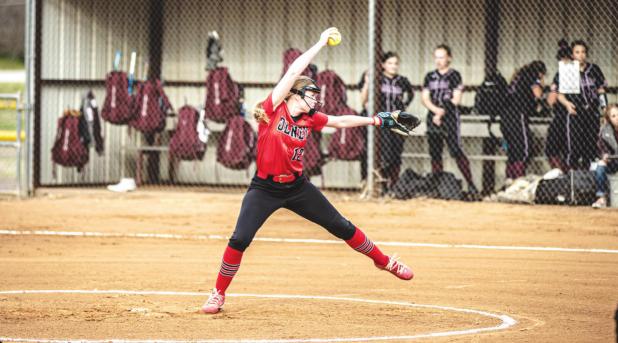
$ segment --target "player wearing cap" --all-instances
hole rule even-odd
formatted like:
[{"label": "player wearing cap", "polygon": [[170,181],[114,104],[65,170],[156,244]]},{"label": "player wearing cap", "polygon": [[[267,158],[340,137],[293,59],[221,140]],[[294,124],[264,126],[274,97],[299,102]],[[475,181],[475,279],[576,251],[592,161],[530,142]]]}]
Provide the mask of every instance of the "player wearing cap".
[{"label": "player wearing cap", "polygon": [[313,130],[319,131],[325,126],[344,128],[373,125],[406,134],[418,124],[418,119],[408,114],[383,112],[373,117],[351,116],[329,116],[318,111],[320,89],[312,79],[300,75],[310,62],[327,43],[329,36],[339,33],[334,27],[323,32],[318,42],[294,61],[274,89],[256,109],[254,114],[259,124],[258,137],[257,171],[243,200],[235,229],[225,250],[215,287],[200,311],[204,313],[218,313],[223,306],[227,289],[239,268],[244,251],[250,244],[258,230],[270,215],[278,209],[285,208],[321,226],[359,252],[371,258],[377,268],[388,271],[405,281],[413,278],[413,272],[394,256],[387,256],[358,228],[340,214],[324,196],[303,174],[302,159],[307,138]]}]

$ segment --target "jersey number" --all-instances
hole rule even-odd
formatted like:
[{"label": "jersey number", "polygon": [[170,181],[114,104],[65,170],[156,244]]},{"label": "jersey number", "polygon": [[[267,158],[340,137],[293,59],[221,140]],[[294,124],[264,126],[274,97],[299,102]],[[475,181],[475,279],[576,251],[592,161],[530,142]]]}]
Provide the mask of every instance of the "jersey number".
[{"label": "jersey number", "polygon": [[299,161],[299,163],[302,159],[302,156],[304,152],[304,148],[295,148],[294,151],[293,155],[291,159],[293,161]]}]

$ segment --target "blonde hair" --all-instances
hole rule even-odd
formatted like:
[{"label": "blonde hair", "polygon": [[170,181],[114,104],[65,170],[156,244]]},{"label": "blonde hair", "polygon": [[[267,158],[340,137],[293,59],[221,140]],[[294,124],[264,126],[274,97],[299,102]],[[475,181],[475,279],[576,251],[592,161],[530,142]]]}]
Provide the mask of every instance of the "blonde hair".
[{"label": "blonde hair", "polygon": [[610,117],[610,113],[612,109],[617,108],[618,110],[618,103],[614,103],[607,106],[603,115],[603,119],[604,123],[611,124]]},{"label": "blonde hair", "polygon": [[257,122],[259,123],[263,121],[264,123],[269,124],[270,121],[263,107],[263,102],[258,102],[260,103],[257,103],[253,110],[253,114],[256,121]]},{"label": "blonde hair", "polygon": [[[263,101],[256,104],[253,110],[253,114],[255,119],[258,123],[263,122],[269,125],[269,119],[263,107]],[[316,83],[312,79],[306,76],[302,75],[293,83],[292,89],[299,90],[307,86],[313,85]],[[289,91],[285,98],[286,102],[292,95],[296,94]]]}]

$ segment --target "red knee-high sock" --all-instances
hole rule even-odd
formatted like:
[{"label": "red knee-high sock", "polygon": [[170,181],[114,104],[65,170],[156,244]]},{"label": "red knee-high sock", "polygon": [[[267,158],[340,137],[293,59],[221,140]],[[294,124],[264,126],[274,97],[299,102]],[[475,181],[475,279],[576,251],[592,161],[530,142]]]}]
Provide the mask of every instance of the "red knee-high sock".
[{"label": "red knee-high sock", "polygon": [[358,227],[356,230],[354,236],[350,239],[345,242],[355,250],[371,258],[374,262],[380,266],[386,266],[389,260],[387,256],[383,254],[377,246],[368,238],[365,235]]},{"label": "red knee-high sock", "polygon": [[226,289],[228,288],[232,280],[239,268],[242,258],[243,252],[234,249],[228,246],[225,251],[223,257],[222,262],[216,283],[216,288],[220,294],[225,294]]}]

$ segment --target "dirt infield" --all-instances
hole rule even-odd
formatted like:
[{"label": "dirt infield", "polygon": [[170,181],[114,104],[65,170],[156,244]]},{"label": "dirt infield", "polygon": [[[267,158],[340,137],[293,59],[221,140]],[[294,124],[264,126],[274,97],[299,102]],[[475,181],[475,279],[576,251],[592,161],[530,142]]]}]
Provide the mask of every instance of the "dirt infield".
[{"label": "dirt infield", "polygon": [[[618,299],[618,210],[597,211],[580,207],[560,207],[451,202],[428,200],[370,202],[336,197],[335,206],[375,241],[392,243],[381,247],[387,253],[397,252],[415,271],[416,278],[406,283],[374,268],[371,261],[342,244],[331,244],[334,239],[326,231],[285,210],[277,211],[259,232],[257,238],[292,238],[300,241],[289,242],[258,240],[248,249],[237,277],[228,291],[246,296],[229,296],[223,313],[209,317],[196,312],[207,296],[193,293],[206,292],[213,286],[226,240],[217,236],[231,235],[243,194],[218,194],[198,192],[141,190],[127,195],[93,190],[47,189],[31,200],[0,200],[0,230],[94,232],[118,236],[80,237],[34,234],[0,235],[0,338],[190,340],[359,338],[390,336],[425,336],[441,332],[462,331],[460,335],[429,338],[436,341],[529,342],[607,342],[616,341],[615,315]],[[489,332],[462,334],[471,330],[501,326],[501,319],[441,308],[397,305],[390,302],[472,309],[510,317],[517,321],[513,326]],[[170,291],[177,293],[163,294],[87,293],[7,294],[15,290],[95,290]],[[379,300],[375,303],[319,298],[263,298],[268,294]],[[174,234],[182,236],[140,237],[121,237],[138,233]],[[614,250],[603,252],[568,251],[577,248]],[[300,239],[321,239],[329,242],[305,242]],[[564,248],[555,250],[536,249],[549,247]]]}]

